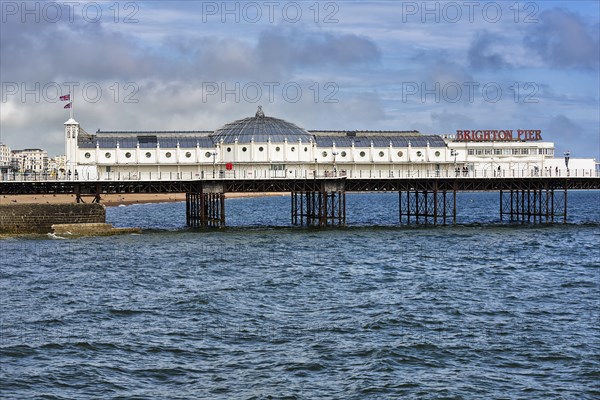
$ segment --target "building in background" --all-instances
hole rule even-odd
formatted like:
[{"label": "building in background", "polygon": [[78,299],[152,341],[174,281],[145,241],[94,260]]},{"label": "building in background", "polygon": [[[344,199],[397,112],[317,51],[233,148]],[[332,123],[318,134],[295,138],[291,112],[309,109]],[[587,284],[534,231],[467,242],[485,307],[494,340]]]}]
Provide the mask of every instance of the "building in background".
[{"label": "building in background", "polygon": [[10,148],[7,145],[0,143],[0,174],[2,173],[6,173],[9,171],[11,164],[12,156]]},{"label": "building in background", "polygon": [[41,149],[24,149],[22,150],[12,150],[11,168],[14,172],[21,173],[33,173],[40,174],[48,172],[48,156],[46,151]]},{"label": "building in background", "polygon": [[60,155],[48,159],[48,166],[47,170],[49,175],[53,177],[63,176],[66,172],[66,155]]}]

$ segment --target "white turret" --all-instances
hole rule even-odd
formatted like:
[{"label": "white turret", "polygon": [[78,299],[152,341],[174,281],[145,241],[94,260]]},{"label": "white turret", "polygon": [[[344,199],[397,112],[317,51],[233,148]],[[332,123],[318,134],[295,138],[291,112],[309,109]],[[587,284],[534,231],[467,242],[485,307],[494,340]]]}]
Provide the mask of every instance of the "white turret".
[{"label": "white turret", "polygon": [[79,123],[72,118],[71,118],[64,123],[65,127],[65,140],[66,170],[69,171],[75,172],[77,164],[77,143],[79,131]]}]

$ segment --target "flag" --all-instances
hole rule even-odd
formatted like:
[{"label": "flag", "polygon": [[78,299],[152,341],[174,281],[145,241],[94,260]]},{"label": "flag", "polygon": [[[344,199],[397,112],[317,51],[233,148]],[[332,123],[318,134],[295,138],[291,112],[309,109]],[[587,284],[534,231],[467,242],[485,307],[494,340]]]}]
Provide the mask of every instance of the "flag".
[{"label": "flag", "polygon": [[70,99],[70,94],[68,94],[66,95],[60,96],[60,100],[63,101],[69,101]]},{"label": "flag", "polygon": [[72,107],[72,103],[69,103],[65,105],[64,108],[65,109],[70,109]]}]

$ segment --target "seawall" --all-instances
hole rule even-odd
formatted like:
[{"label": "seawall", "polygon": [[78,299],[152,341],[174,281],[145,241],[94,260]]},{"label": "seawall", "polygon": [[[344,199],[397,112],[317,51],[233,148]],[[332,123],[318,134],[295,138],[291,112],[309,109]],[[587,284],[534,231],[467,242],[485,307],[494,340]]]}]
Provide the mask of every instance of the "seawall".
[{"label": "seawall", "polygon": [[106,214],[104,205],[93,203],[94,204],[82,203],[73,203],[69,204],[0,204],[0,233],[18,234],[27,233],[48,233],[52,232],[52,225],[59,224],[100,223],[105,223],[106,219]]}]

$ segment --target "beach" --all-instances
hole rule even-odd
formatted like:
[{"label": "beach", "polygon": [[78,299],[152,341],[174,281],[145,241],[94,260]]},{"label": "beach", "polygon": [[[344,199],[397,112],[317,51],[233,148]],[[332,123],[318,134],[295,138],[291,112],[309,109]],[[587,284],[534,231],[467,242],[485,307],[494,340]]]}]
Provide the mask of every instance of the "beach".
[{"label": "beach", "polygon": [[[174,202],[185,201],[185,193],[126,193],[124,194],[103,194],[101,197],[101,203],[108,207],[123,205]],[[4,195],[0,196],[0,204],[59,204],[76,203],[76,198],[74,194],[47,194],[43,195]],[[277,192],[273,193],[258,192],[260,193],[227,193],[226,198],[258,197],[277,196],[285,196],[290,194]],[[93,197],[85,196],[82,201],[91,202]]]}]

